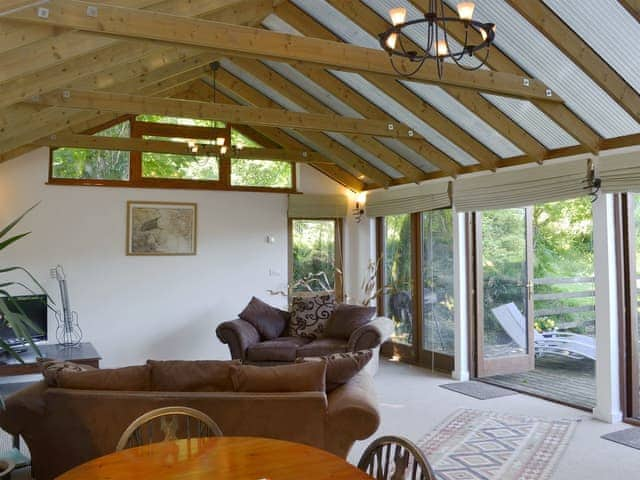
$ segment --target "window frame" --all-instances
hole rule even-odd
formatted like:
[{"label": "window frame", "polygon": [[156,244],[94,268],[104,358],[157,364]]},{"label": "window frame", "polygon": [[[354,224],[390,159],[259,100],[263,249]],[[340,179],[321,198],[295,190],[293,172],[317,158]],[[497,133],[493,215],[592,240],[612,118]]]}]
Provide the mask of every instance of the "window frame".
[{"label": "window frame", "polygon": [[[275,193],[281,193],[286,194],[297,193],[297,163],[284,160],[275,160],[291,163],[291,187],[244,186],[231,184],[231,156],[225,156],[219,159],[219,180],[181,179],[142,177],[142,151],[130,151],[129,180],[114,180],[57,178],[53,176],[53,161],[55,148],[49,148],[48,185],[77,186],[110,187],[139,188],[172,189],[201,190],[236,191]],[[138,121],[135,115],[125,115],[113,119],[96,127],[87,130],[82,134],[91,135],[126,121],[130,121],[130,138],[141,138],[145,133],[142,125],[153,122]],[[171,133],[171,127],[176,127],[176,132],[181,126],[158,122],[157,124]],[[243,129],[241,133],[260,145],[264,147],[257,137],[252,137]],[[234,126],[228,124],[225,129],[230,131]],[[181,137],[177,133],[175,137]]]},{"label": "window frame", "polygon": [[[294,221],[330,221],[334,222],[334,245],[336,246],[335,259],[335,269],[344,272],[343,266],[344,260],[343,240],[344,240],[344,218],[316,218],[290,217],[288,220],[288,275],[289,283],[293,282],[293,225]],[[344,282],[343,275],[335,275],[334,289],[336,301],[340,303],[344,300]]]}]

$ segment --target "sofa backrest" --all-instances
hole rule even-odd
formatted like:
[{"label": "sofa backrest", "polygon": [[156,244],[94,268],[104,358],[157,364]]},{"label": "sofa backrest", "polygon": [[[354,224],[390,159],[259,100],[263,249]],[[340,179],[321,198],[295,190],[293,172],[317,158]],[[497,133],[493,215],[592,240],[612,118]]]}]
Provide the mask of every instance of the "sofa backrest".
[{"label": "sofa backrest", "polygon": [[131,422],[139,416],[153,409],[170,406],[183,406],[198,409],[211,417],[220,427],[225,436],[257,436],[284,439],[316,446],[323,447],[327,418],[327,395],[322,392],[264,393],[220,392],[161,392],[145,391],[131,392],[78,390],[55,388],[50,388],[44,393],[46,413],[41,427],[49,433],[48,469],[56,475],[88,460],[113,452],[121,434]]}]

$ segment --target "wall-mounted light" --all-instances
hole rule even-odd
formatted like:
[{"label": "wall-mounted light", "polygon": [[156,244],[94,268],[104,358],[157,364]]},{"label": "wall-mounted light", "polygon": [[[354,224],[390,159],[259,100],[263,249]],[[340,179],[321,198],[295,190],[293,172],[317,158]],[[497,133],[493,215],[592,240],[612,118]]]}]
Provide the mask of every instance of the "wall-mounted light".
[{"label": "wall-mounted light", "polygon": [[360,223],[365,212],[364,207],[366,200],[366,192],[357,192],[354,197],[355,204],[354,208],[352,212],[355,218],[356,223]]}]

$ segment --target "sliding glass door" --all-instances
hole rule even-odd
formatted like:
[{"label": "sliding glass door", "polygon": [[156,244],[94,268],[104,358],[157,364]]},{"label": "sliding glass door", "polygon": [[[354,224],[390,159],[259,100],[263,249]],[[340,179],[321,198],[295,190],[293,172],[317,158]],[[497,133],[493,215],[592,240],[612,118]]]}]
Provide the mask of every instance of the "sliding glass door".
[{"label": "sliding glass door", "polygon": [[446,209],[410,214],[392,215],[378,218],[378,250],[381,254],[381,270],[378,284],[384,290],[380,297],[381,313],[394,320],[395,329],[391,339],[393,349],[385,351],[399,359],[444,371],[451,371],[453,367],[454,339],[453,258],[453,227],[452,210]]},{"label": "sliding glass door", "polygon": [[532,296],[533,292],[532,233],[532,213],[530,208],[518,208],[482,212],[477,214],[476,236],[477,246],[476,278],[477,286],[477,328],[476,341],[478,378],[500,374],[523,372],[534,368]]}]

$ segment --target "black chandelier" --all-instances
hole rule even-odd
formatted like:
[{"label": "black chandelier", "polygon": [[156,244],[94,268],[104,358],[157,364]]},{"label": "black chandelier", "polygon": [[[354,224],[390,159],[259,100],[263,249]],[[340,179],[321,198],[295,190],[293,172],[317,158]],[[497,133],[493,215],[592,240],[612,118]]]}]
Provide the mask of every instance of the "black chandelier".
[{"label": "black chandelier", "polygon": [[[450,58],[461,68],[465,70],[477,70],[485,64],[488,58],[490,47],[494,41],[496,28],[494,23],[483,23],[472,19],[475,6],[474,2],[458,2],[457,7],[458,17],[446,16],[446,8],[444,0],[429,0],[429,10],[422,18],[406,21],[407,9],[402,7],[391,9],[389,13],[393,26],[379,35],[380,43],[383,49],[389,53],[392,66],[397,73],[404,76],[414,75],[423,65],[428,58],[436,61],[438,77],[442,79],[445,59]],[[426,23],[427,31],[424,45],[417,45],[407,34],[410,28]],[[453,23],[460,24],[464,30],[464,42],[460,46],[452,44],[449,39],[448,30]],[[418,65],[413,71],[407,73],[398,69],[394,61],[395,56],[405,58]],[[476,32],[482,37],[482,42],[475,44],[470,44],[470,29]],[[480,63],[475,66],[465,65],[462,61],[465,56],[477,58]],[[476,53],[484,51],[482,58],[478,58]]]}]

